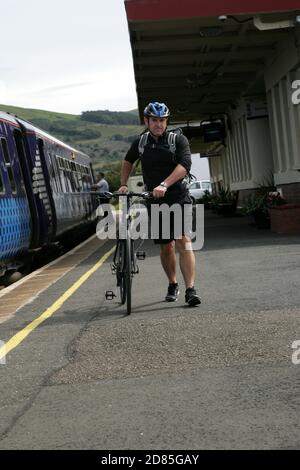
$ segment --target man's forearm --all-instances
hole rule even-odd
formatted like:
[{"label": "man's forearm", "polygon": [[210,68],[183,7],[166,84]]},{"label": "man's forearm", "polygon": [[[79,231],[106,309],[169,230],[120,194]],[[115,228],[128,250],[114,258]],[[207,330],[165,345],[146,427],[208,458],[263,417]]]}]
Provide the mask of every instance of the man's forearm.
[{"label": "man's forearm", "polygon": [[182,165],[178,164],[171,174],[166,178],[164,180],[168,187],[172,185],[178,181],[182,179],[186,176],[187,172],[187,170]]},{"label": "man's forearm", "polygon": [[133,166],[131,163],[125,160],[123,160],[122,164],[120,182],[121,180],[121,186],[123,185],[127,185],[128,180]]}]

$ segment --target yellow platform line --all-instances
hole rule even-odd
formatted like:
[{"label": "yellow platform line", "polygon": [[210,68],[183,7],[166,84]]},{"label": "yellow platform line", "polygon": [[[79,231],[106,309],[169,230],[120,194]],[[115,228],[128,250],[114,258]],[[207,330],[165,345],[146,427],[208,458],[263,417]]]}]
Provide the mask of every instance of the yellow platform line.
[{"label": "yellow platform line", "polygon": [[95,271],[99,269],[115,250],[115,246],[104,255],[103,255],[99,261],[89,270],[83,275],[63,294],[48,308],[36,319],[29,324],[15,335],[9,340],[0,349],[0,360],[7,356],[7,354],[15,348],[32,332],[42,323],[53,315],[81,286]]}]

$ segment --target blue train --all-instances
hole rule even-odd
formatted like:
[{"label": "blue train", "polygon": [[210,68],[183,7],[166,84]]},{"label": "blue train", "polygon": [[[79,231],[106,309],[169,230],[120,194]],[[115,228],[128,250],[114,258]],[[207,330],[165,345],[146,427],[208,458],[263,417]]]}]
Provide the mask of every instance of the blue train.
[{"label": "blue train", "polygon": [[90,157],[83,153],[67,145],[26,121],[4,112],[0,112],[0,277],[10,272],[17,271],[26,258],[29,259],[31,254],[51,244],[74,228],[93,223],[95,219],[96,200],[90,190],[94,180]]}]

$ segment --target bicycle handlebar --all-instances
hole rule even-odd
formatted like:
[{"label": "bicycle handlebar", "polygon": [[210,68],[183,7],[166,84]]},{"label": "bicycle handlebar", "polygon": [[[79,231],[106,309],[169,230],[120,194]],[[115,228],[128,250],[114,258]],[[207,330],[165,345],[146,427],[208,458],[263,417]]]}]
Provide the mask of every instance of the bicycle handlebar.
[{"label": "bicycle handlebar", "polygon": [[102,193],[100,192],[93,193],[97,195],[97,196],[102,197],[108,199],[115,198],[124,197],[124,196],[128,198],[135,197],[140,197],[144,199],[148,199],[154,196],[152,192],[148,192],[136,193],[131,191],[129,192],[124,193],[122,192],[116,192],[112,193],[112,192],[107,191]]}]

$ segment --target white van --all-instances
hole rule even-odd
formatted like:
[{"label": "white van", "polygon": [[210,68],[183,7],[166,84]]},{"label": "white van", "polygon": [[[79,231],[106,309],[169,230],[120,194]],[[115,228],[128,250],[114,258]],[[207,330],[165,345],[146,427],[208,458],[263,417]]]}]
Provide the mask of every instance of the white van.
[{"label": "white van", "polygon": [[209,191],[210,194],[212,191],[211,184],[209,180],[198,180],[193,182],[192,182],[189,187],[189,192],[193,202],[195,202],[201,198],[203,197],[205,191]]}]

